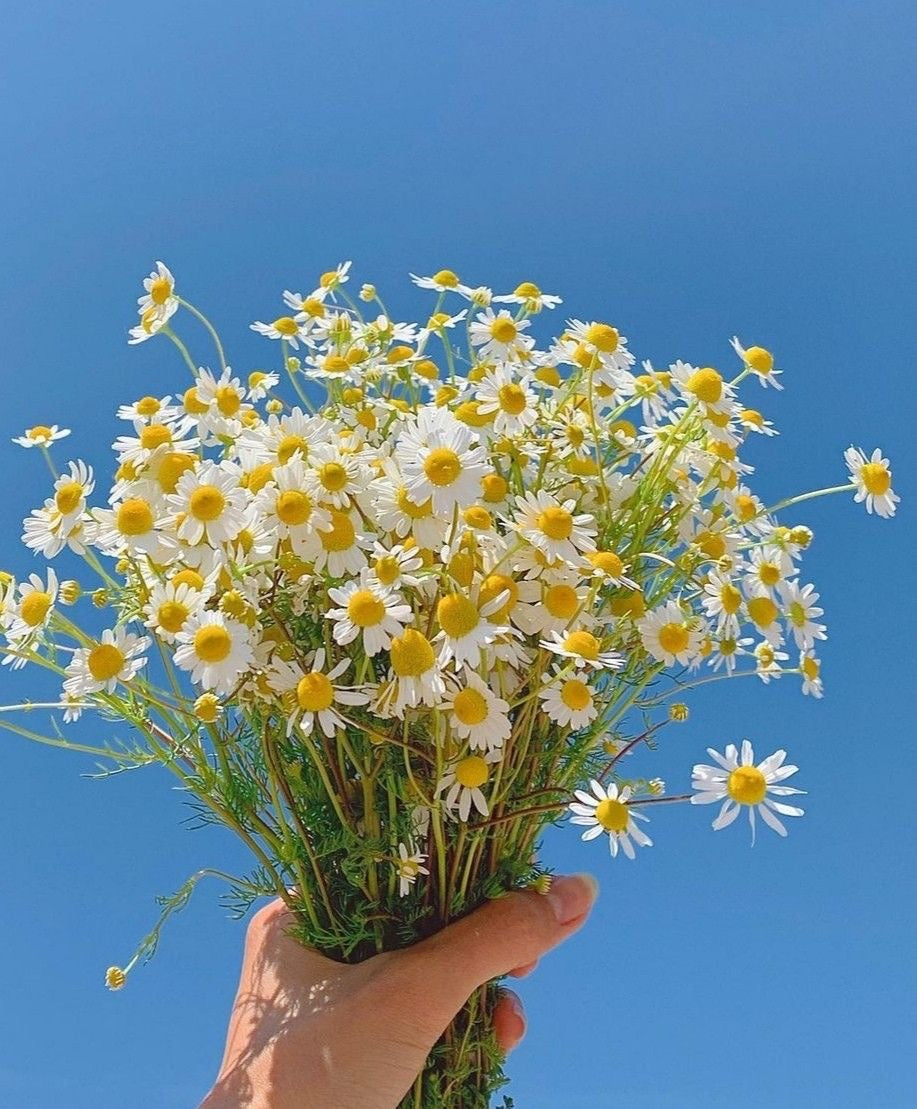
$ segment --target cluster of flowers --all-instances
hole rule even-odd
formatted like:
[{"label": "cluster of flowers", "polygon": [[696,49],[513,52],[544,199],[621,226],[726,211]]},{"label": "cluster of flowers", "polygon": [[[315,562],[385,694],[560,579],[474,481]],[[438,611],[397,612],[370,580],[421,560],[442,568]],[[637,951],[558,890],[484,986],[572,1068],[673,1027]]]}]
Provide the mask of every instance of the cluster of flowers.
[{"label": "cluster of flowers", "polygon": [[[437,296],[426,324],[394,322],[370,284],[348,297],[349,262],[322,276],[315,290],[283,294],[288,314],[251,327],[280,345],[278,364],[299,399],[291,406],[279,396],[280,372],[233,373],[209,321],[177,294],[172,273],[159,262],[145,282],[131,344],[165,334],[180,348],[194,380],[178,395],[146,395],[117,411],[128,428],[113,444],[118,469],[104,505],[93,503],[94,470],[81,459],[56,470],[48,498],[24,523],[25,546],[51,560],[69,547],[101,578],[96,591],[46,572],[0,586],[4,663],[16,668],[35,660],[59,671],[65,721],[87,709],[142,704],[148,720],[164,712],[182,744],[248,712],[275,712],[290,736],[319,756],[352,730],[403,748],[415,799],[412,836],[391,844],[390,864],[407,895],[431,854],[430,817],[473,824],[532,811],[549,820],[568,807],[587,841],[606,834],[612,855],[650,844],[639,807],[666,799],[661,781],[631,782],[619,776],[618,760],[637,740],[623,741],[619,727],[629,709],[658,707],[702,668],[728,676],[751,669],[765,682],[792,672],[808,695],[823,693],[816,647],[826,634],[817,592],[800,577],[800,557],[813,537],[808,527],[779,525],[774,512],[814,493],[766,507],[746,484],[753,468],[738,455],[748,438],[778,434],[766,416],[739,400],[740,382],[782,389],[771,353],[733,338],[734,372],[677,361],[663,369],[635,361],[625,337],[607,321],[568,319],[558,337],[538,345],[532,324],[561,301],[527,282],[506,296],[467,286],[449,269],[414,281]],[[723,802],[713,827],[728,825],[743,807],[785,835],[779,816],[803,811],[777,798],[800,791],[780,783],[795,771],[781,750],[758,764],[747,741],[694,768],[694,803]],[[847,489],[879,516],[895,514],[888,460],[849,448]],[[219,370],[199,367],[169,324],[181,306],[205,324],[216,342]],[[555,802],[523,810],[527,760],[555,766]],[[82,632],[63,610],[87,596],[114,616],[100,635]],[[40,425],[15,441],[44,452],[68,431]],[[148,664],[154,645],[171,682],[156,686]],[[670,689],[649,688],[664,670],[680,678]],[[687,709],[675,703],[665,717],[683,720]],[[419,726],[428,748],[414,759]]]}]

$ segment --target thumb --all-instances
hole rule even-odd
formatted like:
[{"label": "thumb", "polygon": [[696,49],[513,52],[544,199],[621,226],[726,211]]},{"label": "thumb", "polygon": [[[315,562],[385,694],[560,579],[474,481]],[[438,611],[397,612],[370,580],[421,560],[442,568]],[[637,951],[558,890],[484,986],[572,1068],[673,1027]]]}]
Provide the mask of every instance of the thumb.
[{"label": "thumb", "polygon": [[409,950],[417,960],[422,973],[436,983],[441,997],[457,1010],[477,987],[522,965],[531,963],[579,929],[584,922],[597,896],[598,884],[589,874],[555,877],[546,895],[530,891],[515,892],[490,902]]}]

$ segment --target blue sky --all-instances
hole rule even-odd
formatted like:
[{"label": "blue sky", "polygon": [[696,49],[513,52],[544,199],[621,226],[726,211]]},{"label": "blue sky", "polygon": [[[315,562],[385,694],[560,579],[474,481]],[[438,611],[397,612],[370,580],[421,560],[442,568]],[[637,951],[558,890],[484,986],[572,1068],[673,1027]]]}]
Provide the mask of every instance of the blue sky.
[{"label": "blue sky", "polygon": [[[248,330],[248,321],[276,314],[281,289],[304,287],[338,260],[354,258],[356,278],[375,280],[401,319],[428,307],[406,276],[448,266],[470,281],[505,288],[527,279],[564,296],[570,314],[615,321],[640,357],[729,365],[731,334],[776,350],[787,391],[750,393],[783,432],[752,452],[764,499],[843,481],[842,450],[852,442],[891,454],[902,505],[896,521],[876,521],[846,497],[816,502],[788,517],[816,529],[805,572],[821,591],[831,636],[823,651],[826,699],[802,698],[795,682],[718,684],[697,692],[689,721],[633,766],[681,788],[705,746],[751,737],[763,753],[784,745],[800,765],[808,812],[784,842],[764,832],[752,851],[743,826],[713,834],[709,811],[674,806],[653,815],[655,846],[631,865],[564,829],[548,836],[543,857],[558,869],[593,869],[604,890],[588,928],[522,985],[531,1031],[509,1066],[520,1108],[908,1105],[913,1091],[914,889],[913,597],[909,569],[914,548],[913,363],[915,204],[913,4],[900,2],[516,3],[160,3],[148,11],[106,0],[87,6],[35,0],[5,12],[0,136],[2,444],[3,499],[0,564],[23,574],[33,563],[18,541],[19,521],[47,493],[41,460],[7,442],[35,422],[73,426],[70,451],[107,470],[116,403],[176,387],[185,372],[166,341],[126,347],[141,277],[162,257],[218,326],[238,370],[262,366],[275,349]],[[154,895],[173,891],[199,865],[245,868],[246,858],[227,833],[188,830],[181,797],[158,769],[92,782],[90,761],[2,737],[0,1104],[55,1109],[193,1106],[217,1069],[244,928],[223,915],[216,885],[201,885],[190,907],[170,924],[156,959],[115,996],[100,986],[105,966],[124,960],[155,917]],[[0,675],[3,702],[38,687]],[[183,325],[201,360],[211,357],[201,335]]]}]

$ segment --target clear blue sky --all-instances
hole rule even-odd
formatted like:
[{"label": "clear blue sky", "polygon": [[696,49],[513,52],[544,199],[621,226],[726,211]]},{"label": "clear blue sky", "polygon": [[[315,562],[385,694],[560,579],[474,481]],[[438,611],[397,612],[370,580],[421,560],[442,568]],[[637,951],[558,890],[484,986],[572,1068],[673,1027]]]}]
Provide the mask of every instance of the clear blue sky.
[{"label": "clear blue sky", "polygon": [[[902,504],[896,521],[876,521],[846,498],[817,502],[790,518],[811,524],[818,538],[805,563],[828,612],[824,701],[802,698],[796,683],[712,685],[694,700],[690,723],[665,733],[662,749],[633,767],[682,787],[705,746],[751,737],[762,751],[788,746],[810,797],[787,842],[763,832],[753,851],[739,826],[714,835],[708,810],[673,807],[653,815],[656,846],[630,864],[567,830],[549,835],[543,855],[557,869],[595,869],[604,891],[588,928],[522,985],[531,1032],[509,1065],[519,1109],[910,1105],[916,1076],[913,1049],[915,875],[913,644],[914,461],[915,9],[907,0],[770,0],[769,4],[572,2],[160,3],[146,9],[106,0],[89,5],[33,0],[5,9],[0,111],[0,346],[3,501],[0,563],[23,574],[33,563],[18,541],[20,518],[45,495],[41,460],[7,441],[35,422],[71,425],[70,451],[107,471],[117,403],[175,387],[184,372],[166,341],[126,347],[141,278],[160,257],[177,273],[182,292],[212,314],[240,371],[260,366],[276,349],[247,330],[249,321],[274,316],[282,288],[300,289],[336,261],[353,257],[357,279],[374,279],[403,319],[428,307],[405,275],[449,266],[469,280],[507,288],[526,278],[564,296],[569,313],[618,323],[640,356],[728,364],[731,334],[776,350],[787,391],[752,392],[783,433],[754,452],[765,497],[843,481],[842,450],[852,442],[891,454]],[[158,769],[98,782],[80,777],[92,764],[6,735],[0,741],[3,805],[0,811],[0,1105],[33,1109],[162,1109],[196,1105],[218,1066],[244,930],[218,907],[218,886],[205,884],[167,930],[158,956],[114,996],[101,986],[105,966],[124,960],[155,917],[154,894],[172,892],[199,865],[246,866],[229,834],[186,829],[181,797]],[[0,676],[4,702],[26,685]]]}]

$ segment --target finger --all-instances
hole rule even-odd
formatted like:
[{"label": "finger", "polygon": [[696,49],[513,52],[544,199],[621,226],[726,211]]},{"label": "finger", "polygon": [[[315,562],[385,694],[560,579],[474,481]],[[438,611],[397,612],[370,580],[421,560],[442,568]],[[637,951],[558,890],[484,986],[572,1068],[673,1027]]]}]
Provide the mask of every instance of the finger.
[{"label": "finger", "polygon": [[493,1026],[498,1044],[503,1052],[507,1053],[515,1048],[525,1035],[526,1029],[526,1022],[521,1000],[514,992],[506,989],[501,989],[493,1014]]},{"label": "finger", "polygon": [[515,968],[509,972],[509,975],[516,978],[521,978],[526,976],[532,972],[538,965],[538,960],[533,960],[533,961]]},{"label": "finger", "polygon": [[438,982],[443,998],[459,1007],[478,985],[535,961],[582,926],[597,895],[597,882],[589,875],[556,877],[546,895],[525,891],[512,893],[489,903],[421,943],[405,950],[404,955],[422,975],[429,975]]}]

